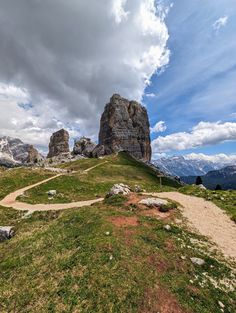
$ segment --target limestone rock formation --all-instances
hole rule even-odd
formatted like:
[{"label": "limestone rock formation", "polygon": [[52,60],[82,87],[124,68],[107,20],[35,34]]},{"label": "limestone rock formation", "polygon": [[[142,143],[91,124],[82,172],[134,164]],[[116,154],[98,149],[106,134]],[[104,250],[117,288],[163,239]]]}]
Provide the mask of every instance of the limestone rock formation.
[{"label": "limestone rock formation", "polygon": [[5,137],[0,137],[0,165],[6,166],[8,167],[29,163],[37,163],[37,162],[42,160],[43,158],[35,148],[31,145],[25,143],[20,140],[21,139],[4,136]]},{"label": "limestone rock formation", "polygon": [[33,145],[29,145],[28,148],[28,155],[26,161],[26,163],[35,164],[43,160],[43,156],[39,153],[37,149],[35,149]]},{"label": "limestone rock formation", "polygon": [[75,141],[73,150],[73,154],[76,155],[82,155],[86,157],[92,157],[93,155],[93,150],[95,149],[96,145],[94,142],[92,142],[90,138],[82,137],[77,141]]},{"label": "limestone rock formation", "polygon": [[54,133],[53,133],[50,139],[49,148],[49,152],[47,156],[47,158],[53,158],[53,157],[65,154],[69,154],[70,150],[69,149],[69,134],[66,130],[62,129],[58,131]]},{"label": "limestone rock formation", "polygon": [[107,104],[101,118],[100,124],[99,141],[99,145],[98,150],[103,150],[104,154],[108,154],[120,151],[125,151],[129,153],[137,159],[142,159],[146,161],[150,161],[151,157],[150,132],[150,126],[146,109],[137,102],[128,100],[115,93],[110,100],[110,103]]}]

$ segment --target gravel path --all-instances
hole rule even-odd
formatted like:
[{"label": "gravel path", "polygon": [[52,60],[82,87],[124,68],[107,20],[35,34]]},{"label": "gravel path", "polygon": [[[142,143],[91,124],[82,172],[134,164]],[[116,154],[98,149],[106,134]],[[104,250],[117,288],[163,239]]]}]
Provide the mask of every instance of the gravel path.
[{"label": "gravel path", "polygon": [[[34,184],[20,189],[9,194],[3,199],[0,202],[0,206],[12,208],[17,209],[15,210],[29,211],[29,213],[37,211],[41,211],[60,210],[79,207],[88,206],[89,206],[95,203],[103,201],[103,198],[96,199],[92,200],[73,202],[69,203],[55,204],[36,204],[34,205],[18,201],[16,199],[18,196],[23,195],[24,192],[30,189],[45,183],[58,177],[63,175],[63,173],[61,173],[54,176]],[[107,163],[107,161],[104,162],[90,168],[87,169],[83,172],[87,173],[93,169],[104,164],[105,163]]]},{"label": "gravel path", "polygon": [[236,260],[236,225],[224,211],[218,207],[213,203],[204,199],[197,197],[185,195],[177,192],[165,192],[161,193],[157,193],[147,194],[158,197],[165,198],[175,201],[181,204],[182,206],[181,210],[184,217],[189,221],[191,226],[201,234],[208,237],[218,246],[221,251],[225,256],[230,257]]}]

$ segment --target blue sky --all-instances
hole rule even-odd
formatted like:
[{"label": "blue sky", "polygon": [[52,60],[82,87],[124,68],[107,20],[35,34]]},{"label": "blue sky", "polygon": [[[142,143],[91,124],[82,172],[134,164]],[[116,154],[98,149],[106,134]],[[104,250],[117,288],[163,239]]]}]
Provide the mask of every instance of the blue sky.
[{"label": "blue sky", "polygon": [[[147,97],[143,97],[148,109],[152,126],[158,121],[164,121],[167,127],[165,132],[152,134],[153,139],[159,136],[165,136],[180,132],[188,132],[201,121],[213,123],[219,121],[223,124],[227,122],[236,123],[236,74],[236,1],[230,0],[218,1],[182,0],[180,1],[171,1],[173,5],[169,12],[166,21],[169,33],[168,47],[171,53],[170,60],[163,73],[153,76],[151,84],[146,90]],[[166,151],[167,154],[183,154],[193,152],[202,152],[207,154],[228,153],[235,153],[236,141],[224,142],[215,140],[213,144],[199,147],[192,149]]]},{"label": "blue sky", "polygon": [[220,153],[235,154],[236,132],[236,33],[236,0],[93,0],[59,0],[32,1],[30,7],[27,0],[17,1],[16,0],[0,1],[0,42],[0,135],[16,136],[46,152],[51,134],[61,128],[69,130],[71,140],[83,136],[90,137],[93,141],[98,141],[99,123],[101,115],[112,94],[117,93],[126,98],[143,102],[147,107],[152,128],[152,136],[153,156],[194,153],[216,154]]}]

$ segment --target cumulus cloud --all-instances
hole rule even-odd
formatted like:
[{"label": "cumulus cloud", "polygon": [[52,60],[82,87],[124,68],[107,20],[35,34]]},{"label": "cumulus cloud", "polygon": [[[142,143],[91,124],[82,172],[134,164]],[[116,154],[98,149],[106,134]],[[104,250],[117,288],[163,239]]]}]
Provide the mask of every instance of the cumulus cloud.
[{"label": "cumulus cloud", "polygon": [[236,164],[236,154],[227,155],[223,153],[214,155],[208,155],[201,153],[192,153],[184,156],[185,159],[190,160],[197,160],[210,161],[214,163],[229,164]]},{"label": "cumulus cloud", "polygon": [[150,129],[151,133],[155,133],[164,132],[167,128],[167,127],[164,121],[160,121],[158,122]]},{"label": "cumulus cloud", "polygon": [[215,21],[213,25],[213,29],[217,31],[221,28],[225,26],[226,26],[226,25],[228,21],[228,16],[225,16],[221,17]]},{"label": "cumulus cloud", "polygon": [[[49,133],[57,129],[58,125],[63,125],[73,133],[77,135],[82,134],[95,138],[99,127],[99,118],[104,106],[113,93],[119,93],[131,99],[141,100],[144,90],[153,74],[167,64],[169,60],[169,51],[167,47],[168,31],[164,21],[168,11],[154,0],[112,0],[96,1],[72,0],[68,1],[60,0],[30,1],[26,0],[18,1],[10,0],[6,1],[0,0],[0,36],[1,40],[0,51],[0,81],[6,90],[0,90],[1,98],[0,134],[7,134],[21,137],[31,143],[38,140],[42,144],[46,144],[49,138]],[[18,106],[25,102],[31,106]],[[5,99],[10,92],[10,101]]]},{"label": "cumulus cloud", "polygon": [[230,122],[223,123],[221,122],[217,122],[213,123],[209,122],[200,122],[189,132],[181,132],[168,135],[164,137],[160,136],[152,142],[153,149],[154,153],[159,153],[177,150],[185,150],[205,146],[212,145],[232,140],[236,140],[236,123]]}]

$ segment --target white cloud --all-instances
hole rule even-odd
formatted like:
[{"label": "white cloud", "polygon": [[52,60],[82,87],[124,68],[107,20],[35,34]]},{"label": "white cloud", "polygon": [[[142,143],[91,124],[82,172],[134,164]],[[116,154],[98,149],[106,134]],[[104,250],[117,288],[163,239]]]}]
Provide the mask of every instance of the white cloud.
[{"label": "white cloud", "polygon": [[212,26],[213,26],[213,29],[217,30],[217,31],[221,28],[225,26],[226,26],[226,25],[228,21],[228,16],[223,16],[216,20]]},{"label": "white cloud", "polygon": [[164,132],[167,128],[167,127],[164,121],[160,121],[158,122],[150,129],[151,133],[155,133]]},{"label": "white cloud", "polygon": [[177,150],[184,150],[221,143],[225,141],[236,140],[236,123],[228,122],[224,123],[218,122],[213,123],[209,122],[201,122],[192,128],[191,132],[181,132],[172,134],[164,137],[160,136],[152,142],[153,149],[154,153],[159,153]]},{"label": "white cloud", "polygon": [[148,98],[154,98],[157,96],[153,93],[148,93],[144,95]]},{"label": "white cloud", "polygon": [[229,155],[223,154],[225,153],[213,155],[208,155],[201,153],[192,153],[184,156],[185,159],[188,160],[199,160],[210,161],[214,163],[232,164],[236,163],[236,154]]},{"label": "white cloud", "polygon": [[125,11],[125,9],[124,8],[127,2],[127,0],[113,0],[112,14],[114,15],[116,23],[118,24],[122,22],[122,21],[127,19],[129,12]]},{"label": "white cloud", "polygon": [[[48,133],[56,130],[59,122],[67,128],[88,136],[97,136],[100,116],[105,105],[113,93],[119,93],[125,97],[140,101],[146,87],[154,73],[169,62],[169,51],[167,47],[168,31],[165,22],[166,11],[153,0],[106,0],[102,1],[92,0],[88,1],[80,0],[63,1],[59,0],[33,1],[29,7],[28,0],[19,1],[9,0],[0,2],[0,21],[1,25],[0,32],[1,43],[0,48],[0,82],[4,82],[5,86],[11,90],[2,90],[2,99],[10,93],[12,97],[1,105],[0,128],[0,134],[22,137],[26,141],[35,142],[39,140],[40,144],[47,145]],[[30,101],[33,107],[26,111],[17,104]],[[34,131],[31,136],[32,129],[28,126],[33,121],[28,118],[34,118]],[[13,100],[14,88],[20,88],[15,90],[16,95]],[[35,129],[39,129],[37,136]],[[26,90],[28,95],[23,95]],[[20,90],[22,94],[16,94]]]}]

